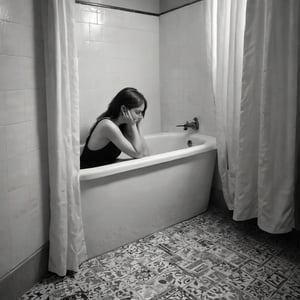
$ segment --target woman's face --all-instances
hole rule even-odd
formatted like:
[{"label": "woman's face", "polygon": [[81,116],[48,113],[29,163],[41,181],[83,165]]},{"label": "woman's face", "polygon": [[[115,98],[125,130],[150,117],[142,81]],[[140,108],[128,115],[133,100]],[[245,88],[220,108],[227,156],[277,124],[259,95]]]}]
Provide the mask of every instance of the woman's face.
[{"label": "woman's face", "polygon": [[136,122],[140,122],[143,118],[143,112],[145,108],[145,104],[144,103],[138,107],[130,109],[131,114],[134,121]]}]

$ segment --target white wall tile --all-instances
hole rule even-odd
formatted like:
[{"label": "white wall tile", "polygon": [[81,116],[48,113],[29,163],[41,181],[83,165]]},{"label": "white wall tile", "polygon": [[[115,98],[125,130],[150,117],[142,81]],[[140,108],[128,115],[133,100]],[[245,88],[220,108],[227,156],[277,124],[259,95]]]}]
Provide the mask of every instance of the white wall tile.
[{"label": "white wall tile", "polygon": [[24,215],[28,214],[32,209],[32,208],[28,200],[29,200],[29,192],[27,188],[27,186],[22,186],[20,187],[12,190],[8,192],[8,200],[10,204],[11,214],[11,218],[14,220],[18,219],[22,219]]},{"label": "white wall tile", "polygon": [[18,155],[14,157],[10,157],[7,162],[8,162],[7,174],[8,182],[8,191],[11,191],[19,188],[26,185],[27,181],[28,171],[27,173],[28,164],[28,160],[27,155],[28,154],[24,153],[22,155]]},{"label": "white wall tile", "polygon": [[0,175],[1,173],[0,180],[0,195],[4,202],[7,195],[6,193],[8,185],[7,170],[8,169],[7,158],[6,144],[5,142],[6,138],[5,136],[5,132],[4,128],[0,126],[0,142],[1,140],[0,147]]},{"label": "white wall tile", "polygon": [[2,22],[0,25],[0,41],[1,39],[0,48],[0,54],[4,54],[24,56],[33,57],[35,52],[34,51],[35,44],[34,41],[34,32],[31,27],[20,24],[13,23],[7,22]]},{"label": "white wall tile", "polygon": [[94,24],[98,24],[98,13],[95,9],[95,11],[91,11],[81,10],[80,13],[80,17],[79,22]]},{"label": "white wall tile", "polygon": [[3,175],[5,171],[3,168],[4,166],[0,160],[0,170],[1,174],[0,179],[0,186],[1,190],[0,197],[0,235],[1,239],[0,248],[0,277],[1,277],[5,274],[11,270],[11,266],[13,265],[12,260],[12,241],[11,234],[10,217],[11,219],[10,212],[10,204],[8,200],[6,188],[2,187],[2,181],[6,176]]},{"label": "white wall tile", "polygon": [[7,91],[3,92],[5,101],[4,112],[5,113],[4,120],[5,124],[11,124],[23,122],[25,121],[25,95],[24,90],[15,90],[11,91]]},{"label": "white wall tile", "polygon": [[29,89],[36,88],[38,84],[36,79],[39,78],[35,68],[35,61],[31,58],[14,56],[4,55],[0,55],[0,63],[1,67],[0,78],[0,90],[10,90]]},{"label": "white wall tile", "polygon": [[40,0],[0,0],[0,150],[0,234],[1,238],[0,249],[0,278],[14,268],[38,249],[47,241],[48,235],[46,231],[49,213],[48,200],[49,195],[48,182],[47,143],[45,90],[44,77],[44,63],[40,9]]},{"label": "white wall tile", "polygon": [[[102,41],[106,42],[107,43],[117,44],[121,43],[122,39],[123,36],[126,31],[126,29],[124,30],[117,27],[101,26],[103,27],[102,36]],[[122,48],[118,49],[121,50],[121,49]],[[119,45],[114,45],[117,46]]]},{"label": "white wall tile", "polygon": [[34,23],[36,15],[36,12],[39,12],[39,1],[29,0],[21,0],[23,1],[15,0],[1,0],[0,4],[1,8],[0,13],[0,20],[3,20],[21,24],[33,26],[36,23]]},{"label": "white wall tile", "polygon": [[104,29],[103,25],[93,24],[91,24],[89,25],[90,41],[103,42],[104,40],[104,36],[103,38],[104,32],[103,34]]},{"label": "white wall tile", "polygon": [[75,25],[75,32],[77,47],[80,54],[80,50],[83,45],[90,40],[90,28],[89,24],[82,23],[78,23],[78,21]]},{"label": "white wall tile", "polygon": [[31,89],[27,90],[14,90],[0,91],[0,126],[9,125],[36,119],[37,118],[41,120],[46,120],[45,94],[44,90],[40,89]]},{"label": "white wall tile", "polygon": [[27,151],[28,147],[28,138],[29,134],[27,122],[23,122],[25,123],[19,123],[6,126],[6,139],[7,151],[7,155],[9,159],[16,156],[24,154]]},{"label": "white wall tile", "polygon": [[32,254],[32,249],[39,249],[40,245],[44,244],[44,238],[43,221],[41,220],[42,216],[41,214],[37,214],[32,211],[30,213],[26,213],[22,218],[16,218],[11,224],[12,248],[12,261],[14,265],[21,261],[26,257],[30,257]]},{"label": "white wall tile", "polygon": [[83,5],[79,4],[80,8],[80,11],[85,11],[96,12],[98,11],[98,7],[97,6],[87,5]]},{"label": "white wall tile", "polygon": [[26,147],[27,145],[27,151],[32,151],[37,149],[41,149],[47,146],[47,121],[48,120],[39,118],[34,120],[26,122],[27,134],[27,142]]},{"label": "white wall tile", "polygon": [[25,117],[24,118],[25,121],[36,120],[37,118],[42,120],[46,120],[46,110],[45,91],[42,89],[29,89],[27,90],[22,90],[22,97],[24,97],[24,107],[25,105],[24,113]]},{"label": "white wall tile", "polygon": [[127,27],[126,20],[126,15],[133,15],[130,13],[128,13],[116,10],[101,8],[99,8],[98,11],[98,24],[102,24],[106,26],[104,27],[118,27],[123,29]]},{"label": "white wall tile", "polygon": [[215,134],[215,113],[213,99],[210,86],[210,80],[208,74],[206,60],[205,35],[204,12],[204,7],[202,1],[163,15],[160,18],[160,59],[161,91],[161,106],[163,118],[162,121],[162,128],[166,131],[183,130],[174,126],[177,124],[182,124],[196,116],[200,119],[200,132],[213,135]]},{"label": "white wall tile", "polygon": [[126,0],[128,1],[120,0],[96,0],[92,1],[95,3],[99,3],[109,5],[126,8],[130,9],[139,10],[155,13],[159,13],[160,4],[159,0]]},{"label": "white wall tile", "polygon": [[98,25],[93,23],[89,23],[90,29],[90,42],[84,41],[82,29],[78,25],[77,28],[82,31],[76,34],[80,45],[78,49],[79,65],[80,91],[80,111],[81,141],[83,142],[90,126],[101,113],[106,109],[108,104],[118,91],[127,86],[132,86],[137,88],[149,98],[149,109],[144,124],[145,133],[157,132],[160,131],[160,105],[159,82],[159,31],[158,29],[159,21],[157,17],[150,16],[109,9],[98,8],[98,15]]},{"label": "white wall tile", "polygon": [[4,91],[1,91],[0,89],[0,126],[6,125],[6,118],[7,120],[6,113],[6,100]]}]

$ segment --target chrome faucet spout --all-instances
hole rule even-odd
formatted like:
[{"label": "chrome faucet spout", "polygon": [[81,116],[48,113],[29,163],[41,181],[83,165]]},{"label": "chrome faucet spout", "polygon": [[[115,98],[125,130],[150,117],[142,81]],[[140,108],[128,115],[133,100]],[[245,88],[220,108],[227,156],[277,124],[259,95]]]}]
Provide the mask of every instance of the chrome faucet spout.
[{"label": "chrome faucet spout", "polygon": [[193,118],[193,121],[189,122],[188,121],[184,124],[176,125],[176,127],[183,127],[184,130],[187,130],[189,128],[193,128],[191,129],[198,130],[199,128],[199,121],[197,117]]},{"label": "chrome faucet spout", "polygon": [[179,125],[176,125],[176,127],[183,127],[184,130],[187,130],[188,129],[187,124],[183,124]]}]

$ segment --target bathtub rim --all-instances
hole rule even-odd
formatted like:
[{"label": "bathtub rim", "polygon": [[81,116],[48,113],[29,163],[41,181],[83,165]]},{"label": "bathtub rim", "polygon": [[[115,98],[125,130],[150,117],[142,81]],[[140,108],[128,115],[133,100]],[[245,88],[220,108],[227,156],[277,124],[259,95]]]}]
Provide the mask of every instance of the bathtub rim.
[{"label": "bathtub rim", "polygon": [[191,133],[167,132],[161,132],[159,133],[145,135],[149,138],[159,136],[182,136],[190,138],[200,138],[206,141],[203,144],[181,149],[153,155],[137,159],[132,159],[111,164],[92,168],[82,169],[79,172],[79,181],[85,181],[105,177],[116,174],[124,173],[130,171],[142,168],[149,166],[152,166],[172,161],[181,159],[199,154],[205,152],[216,150],[216,139],[215,137],[202,134],[198,133]]}]

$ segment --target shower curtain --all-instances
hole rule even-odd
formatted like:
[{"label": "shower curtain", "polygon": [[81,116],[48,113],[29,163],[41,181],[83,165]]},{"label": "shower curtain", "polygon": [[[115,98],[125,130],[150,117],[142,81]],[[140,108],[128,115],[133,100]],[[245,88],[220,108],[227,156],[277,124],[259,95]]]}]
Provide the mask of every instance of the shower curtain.
[{"label": "shower curtain", "polygon": [[223,0],[225,1],[210,0],[205,2],[207,29],[208,55],[211,71],[216,108],[217,130],[218,164],[225,200],[229,209],[233,211],[233,219],[238,220],[257,218],[259,228],[271,233],[283,233],[292,230],[294,223],[294,199],[296,116],[297,104],[297,61],[299,0]]},{"label": "shower curtain", "polygon": [[77,271],[80,263],[87,258],[81,215],[81,209],[79,183],[79,157],[80,153],[79,134],[79,103],[77,53],[75,45],[74,26],[74,1],[44,0],[42,8],[44,36],[47,108],[48,130],[48,146],[50,189],[50,229],[49,238],[50,242],[49,263],[49,270],[61,276],[66,275],[67,271]]}]

